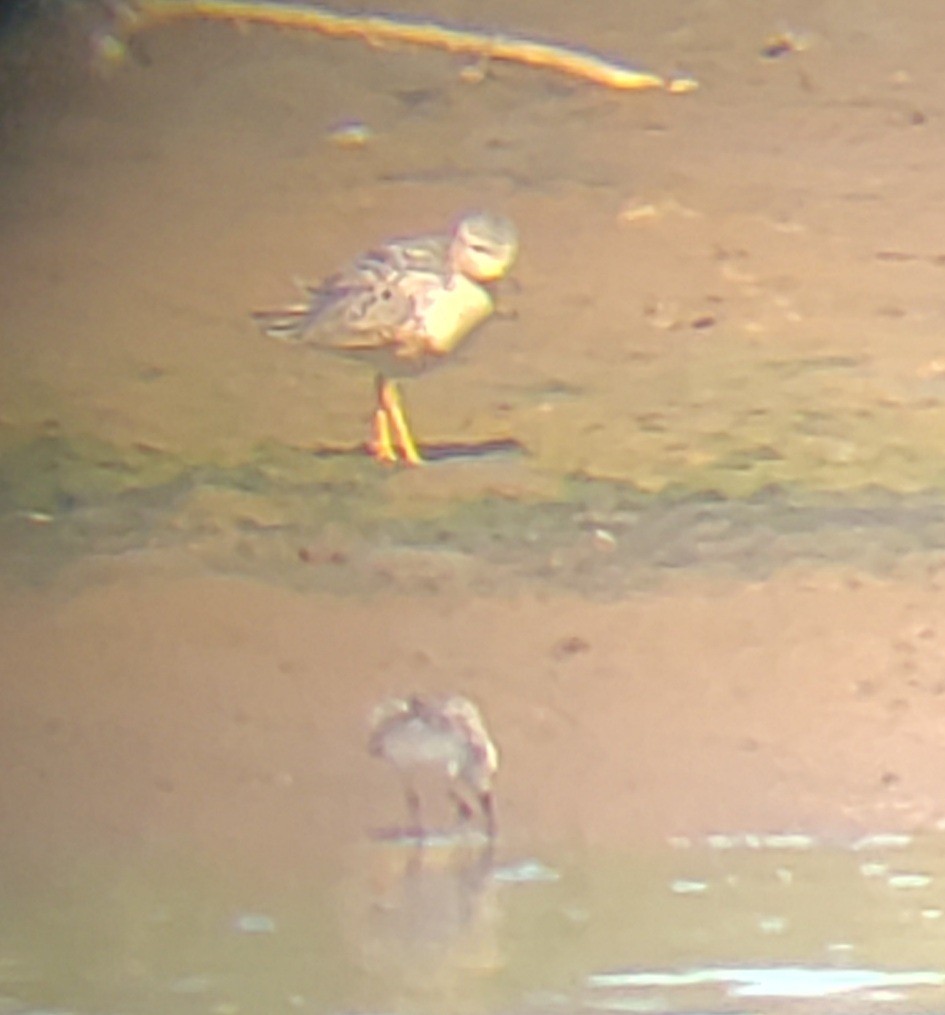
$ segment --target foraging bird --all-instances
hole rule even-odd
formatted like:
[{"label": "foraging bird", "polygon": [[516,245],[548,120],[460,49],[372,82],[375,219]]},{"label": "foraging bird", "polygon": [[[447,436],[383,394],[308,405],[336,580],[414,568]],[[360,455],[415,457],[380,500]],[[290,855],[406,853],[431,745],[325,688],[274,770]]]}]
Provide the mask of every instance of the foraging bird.
[{"label": "foraging bird", "polygon": [[284,309],[253,314],[268,336],[373,362],[376,370],[376,405],[370,449],[377,461],[391,462],[401,459],[415,466],[423,461],[404,414],[394,378],[418,374],[448,354],[475,328],[491,315],[496,307],[488,286],[506,274],[516,256],[518,243],[514,225],[502,216],[481,212],[463,216],[450,235],[429,235],[392,240],[360,256],[349,266],[315,287],[307,287],[305,303]]},{"label": "foraging bird", "polygon": [[475,814],[470,798],[475,801],[483,817],[486,832],[490,839],[495,836],[495,818],[492,787],[498,764],[498,753],[477,707],[467,698],[457,695],[441,698],[414,695],[406,698],[394,697],[382,701],[371,713],[368,749],[371,755],[387,759],[398,771],[402,779],[413,829],[418,836],[423,836],[419,797],[412,778],[422,768],[443,774],[449,780],[449,793],[457,807],[460,821],[466,824]]}]

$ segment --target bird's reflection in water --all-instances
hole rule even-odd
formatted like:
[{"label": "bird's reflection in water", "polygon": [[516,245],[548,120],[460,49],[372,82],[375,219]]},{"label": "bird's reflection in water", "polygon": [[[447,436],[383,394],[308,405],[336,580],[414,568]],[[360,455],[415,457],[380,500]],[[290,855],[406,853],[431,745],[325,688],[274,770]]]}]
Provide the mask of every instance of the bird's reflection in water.
[{"label": "bird's reflection in water", "polygon": [[498,942],[499,910],[496,884],[492,875],[494,862],[492,842],[467,840],[445,840],[441,843],[375,844],[370,849],[364,896],[356,928],[361,967],[380,991],[385,1005],[426,1002],[459,1011],[482,992],[490,975],[503,965]]}]

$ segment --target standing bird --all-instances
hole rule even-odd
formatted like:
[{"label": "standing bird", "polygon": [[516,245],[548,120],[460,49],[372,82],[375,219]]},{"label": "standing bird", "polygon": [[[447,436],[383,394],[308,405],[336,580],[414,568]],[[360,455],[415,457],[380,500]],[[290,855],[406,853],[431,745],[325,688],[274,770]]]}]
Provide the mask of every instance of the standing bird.
[{"label": "standing bird", "polygon": [[406,420],[394,378],[418,374],[451,352],[471,331],[491,315],[496,307],[488,285],[506,275],[517,253],[517,232],[509,219],[482,211],[461,218],[452,233],[395,239],[361,255],[352,264],[315,287],[306,287],[305,303],[284,309],[253,314],[268,336],[369,361],[375,366],[377,399],[370,450],[377,461],[394,462],[400,458],[415,466],[423,461]]},{"label": "standing bird", "polygon": [[371,713],[368,749],[371,755],[387,759],[398,771],[403,781],[412,830],[421,838],[424,833],[421,817],[420,800],[413,781],[414,775],[423,768],[447,777],[451,797],[457,807],[460,821],[466,823],[474,816],[475,810],[469,799],[474,801],[482,814],[488,838],[494,838],[496,829],[492,787],[498,764],[498,754],[477,707],[467,698],[457,695],[441,698],[414,695],[406,698],[394,697],[382,701]]}]

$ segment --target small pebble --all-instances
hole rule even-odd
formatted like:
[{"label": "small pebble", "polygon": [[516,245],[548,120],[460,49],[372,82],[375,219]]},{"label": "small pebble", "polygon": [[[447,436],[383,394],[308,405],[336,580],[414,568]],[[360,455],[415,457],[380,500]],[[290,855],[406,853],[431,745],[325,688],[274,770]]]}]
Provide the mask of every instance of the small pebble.
[{"label": "small pebble", "polygon": [[552,883],[560,880],[560,873],[536,860],[526,860],[515,864],[507,865],[497,869],[493,873],[494,880],[501,883]]},{"label": "small pebble", "polygon": [[343,120],[331,126],[327,133],[328,139],[339,148],[352,149],[365,147],[373,138],[373,132],[370,127],[360,120]]},{"label": "small pebble", "polygon": [[683,879],[679,879],[672,882],[670,886],[671,891],[676,894],[701,894],[707,891],[709,887],[708,882]]},{"label": "small pebble", "polygon": [[927,875],[915,873],[901,873],[888,876],[887,884],[892,888],[897,889],[913,889],[925,887],[932,883],[932,878]]},{"label": "small pebble", "polygon": [[870,849],[881,849],[902,848],[910,845],[913,840],[911,835],[896,833],[874,833],[863,837],[853,843],[851,847],[852,851],[860,851]]},{"label": "small pebble", "polygon": [[688,94],[698,90],[699,84],[696,79],[687,75],[680,75],[668,79],[666,87],[668,92],[672,94]]},{"label": "small pebble", "polygon": [[254,913],[245,913],[236,917],[233,924],[233,929],[239,933],[256,934],[266,934],[275,933],[276,927],[275,922],[269,915]]},{"label": "small pebble", "polygon": [[763,917],[758,920],[758,926],[760,931],[764,934],[771,935],[782,934],[788,929],[788,922],[786,918],[777,916],[771,916],[769,917]]}]

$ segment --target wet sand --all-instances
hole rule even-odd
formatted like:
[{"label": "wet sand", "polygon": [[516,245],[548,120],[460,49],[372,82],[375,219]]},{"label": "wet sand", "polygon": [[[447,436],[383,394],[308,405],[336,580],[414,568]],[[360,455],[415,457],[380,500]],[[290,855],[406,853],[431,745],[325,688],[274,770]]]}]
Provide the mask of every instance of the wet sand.
[{"label": "wet sand", "polygon": [[[131,62],[103,80],[92,74],[81,47],[103,20],[91,10],[23,35],[9,63],[2,213],[5,233],[3,426],[7,448],[48,432],[74,442],[70,465],[8,465],[10,546],[28,546],[21,578],[43,557],[18,518],[61,530],[86,499],[118,500],[125,487],[100,477],[128,474],[127,488],[149,483],[141,455],[160,456],[165,472],[237,465],[266,447],[358,449],[370,403],[369,381],[357,367],[297,355],[255,336],[246,311],[287,297],[293,275],[320,276],[380,235],[441,226],[462,207],[491,204],[514,216],[523,238],[513,318],[493,322],[455,366],[414,383],[408,393],[417,431],[428,441],[516,439],[525,456],[500,467],[459,462],[366,488],[382,516],[438,517],[477,497],[553,502],[569,475],[656,491],[671,485],[732,495],[788,479],[810,491],[933,488],[940,469],[928,447],[945,415],[939,387],[936,216],[936,97],[925,80],[934,55],[929,4],[865,22],[854,5],[792,5],[762,4],[735,24],[706,4],[686,9],[589,10],[579,26],[552,4],[518,10],[516,23],[478,5],[475,21],[581,42],[704,79],[694,96],[616,94],[515,66],[497,65],[480,85],[462,84],[451,56],[196,24],[158,29],[136,38]],[[201,555],[209,528],[253,522],[244,544],[286,521],[284,479],[306,475],[303,455],[270,467],[271,493],[200,490],[170,515],[185,578],[129,564],[83,588],[81,554],[104,550],[80,523],[68,555],[79,570],[39,591],[6,593],[8,734],[5,791],[23,829],[112,827],[123,836],[225,827],[235,839],[249,798],[265,809],[268,837],[344,841],[389,802],[389,782],[362,757],[362,715],[378,693],[415,687],[464,689],[482,701],[504,744],[503,819],[508,829],[606,839],[698,829],[930,825],[941,816],[934,728],[939,706],[936,553],[912,575],[870,577],[875,548],[834,567],[791,570],[789,552],[769,565],[770,582],[743,584],[752,556],[743,550],[726,578],[676,578],[607,605],[566,594],[569,573],[547,590],[510,588],[437,552],[391,566],[431,570],[440,595],[372,594],[364,601],[288,591],[248,580],[199,576],[242,548],[232,541]],[[332,528],[296,543],[278,576],[335,558]],[[334,147],[327,131],[344,116],[361,117],[375,133],[364,151]],[[760,55],[765,37],[793,29],[804,48],[770,60]],[[870,535],[895,560],[895,529]],[[818,536],[828,562],[843,525]],[[470,12],[454,4],[437,13],[461,21]],[[639,554],[661,543],[657,523]]]},{"label": "wet sand", "polygon": [[[661,849],[667,837],[792,831],[844,843],[867,831],[941,831],[945,660],[942,577],[945,404],[941,287],[942,31],[938,4],[783,3],[583,4],[579,22],[569,5],[533,2],[510,9],[498,3],[397,4],[396,10],[568,40],[702,81],[694,95],[617,95],[521,67],[496,66],[471,85],[449,55],[196,24],[158,28],[135,39],[132,62],[103,79],[91,73],[85,47],[102,18],[89,7],[27,29],[4,54],[1,210],[0,540],[7,565],[0,593],[0,755],[4,856],[39,864],[38,881],[89,854],[126,858],[162,848],[263,871],[331,870],[404,812],[395,776],[364,753],[366,711],[387,692],[462,691],[481,703],[503,754],[497,800],[504,851]],[[248,313],[293,297],[292,278],[317,279],[381,237],[443,227],[465,209],[487,205],[513,217],[523,245],[506,307],[450,365],[406,386],[406,404],[424,446],[513,443],[514,455],[440,461],[421,471],[377,470],[363,456],[372,382],[358,366],[302,355],[259,338]],[[353,117],[373,132],[363,149],[334,145],[331,126]],[[766,39],[788,30],[797,49],[765,57]]]},{"label": "wet sand", "polygon": [[511,844],[566,841],[614,848],[676,835],[795,831],[847,840],[870,830],[929,830],[945,815],[938,742],[945,706],[941,588],[789,573],[764,584],[677,581],[654,593],[606,604],[563,596],[378,595],[367,601],[293,593],[242,579],[175,575],[153,565],[111,565],[88,586],[6,594],[1,617],[6,663],[3,800],[20,837],[40,843],[183,841],[212,850],[288,859],[349,850],[372,829],[403,821],[403,798],[393,773],[366,756],[365,710],[383,694],[408,690],[467,693],[482,704],[503,752],[499,796],[503,838]]},{"label": "wet sand", "polygon": [[[758,4],[737,19],[708,3],[692,5],[587,6],[579,23],[553,3],[518,9],[513,24],[500,5],[446,5],[440,17],[562,38],[668,72],[687,68],[704,86],[691,95],[616,93],[513,65],[496,65],[479,86],[462,83],[456,59],[436,51],[384,49],[223,25],[170,25],[136,37],[137,59],[101,81],[88,73],[88,36],[102,21],[89,14],[70,32],[39,36],[12,77],[13,91],[0,208],[11,259],[0,280],[7,321],[2,395],[6,442],[53,424],[69,436],[100,437],[118,453],[144,448],[197,464],[241,462],[261,447],[356,449],[365,438],[372,393],[364,369],[260,341],[248,311],[294,299],[293,279],[317,280],[384,236],[442,228],[466,207],[495,207],[519,224],[523,248],[503,318],[489,323],[452,365],[407,386],[406,402],[421,443],[515,439],[539,473],[613,480],[653,493],[678,485],[739,497],[775,484],[849,491],[873,484],[906,493],[943,483],[938,454],[945,422],[939,343],[937,173],[944,152],[935,124],[938,40],[934,5],[915,2],[867,20],[858,4]],[[363,150],[333,145],[331,126],[354,117],[374,132]],[[771,60],[760,55],[768,36],[792,28],[806,48]]]}]

